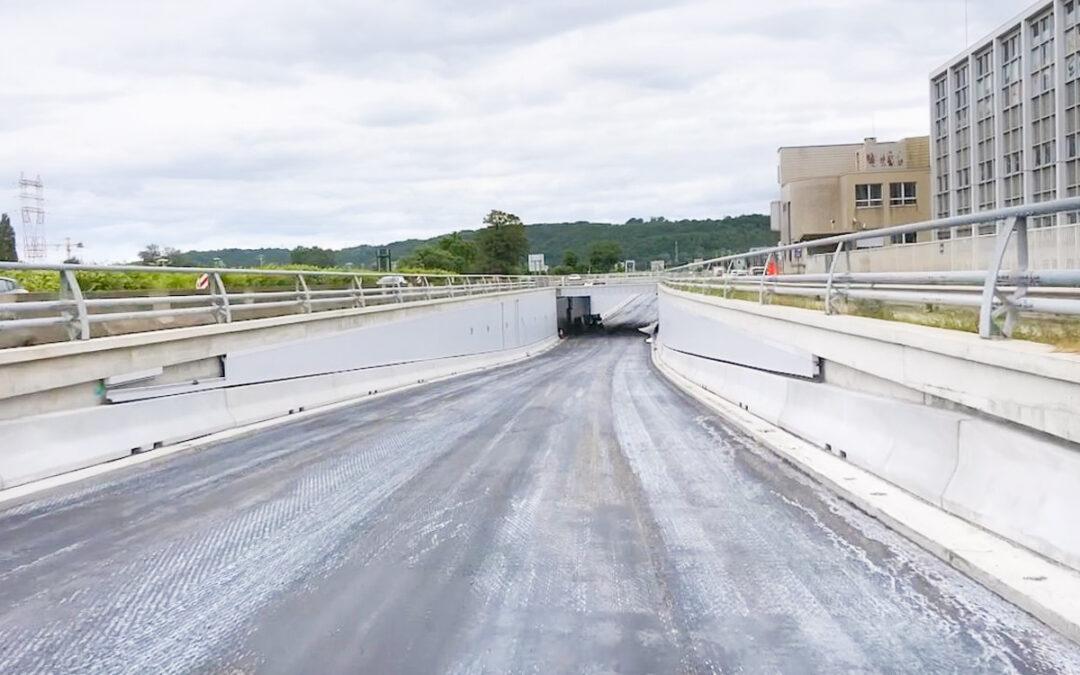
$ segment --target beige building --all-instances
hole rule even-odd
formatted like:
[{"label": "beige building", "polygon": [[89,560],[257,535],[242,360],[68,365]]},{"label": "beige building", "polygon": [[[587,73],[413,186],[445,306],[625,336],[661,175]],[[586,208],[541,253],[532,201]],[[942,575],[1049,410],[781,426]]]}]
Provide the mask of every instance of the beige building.
[{"label": "beige building", "polygon": [[[782,244],[811,240],[837,234],[930,220],[931,196],[929,137],[905,138],[897,142],[879,142],[873,137],[856,144],[791,147],[780,148],[778,174],[782,198],[772,203],[771,214],[772,229],[779,233]],[[870,239],[859,242],[859,246],[882,246],[891,242]]]}]

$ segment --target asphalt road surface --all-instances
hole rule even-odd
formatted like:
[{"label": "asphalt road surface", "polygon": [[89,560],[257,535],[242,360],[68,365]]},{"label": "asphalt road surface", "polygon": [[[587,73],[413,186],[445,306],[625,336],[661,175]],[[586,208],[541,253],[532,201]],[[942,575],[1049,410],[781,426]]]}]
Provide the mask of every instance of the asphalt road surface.
[{"label": "asphalt road surface", "polygon": [[666,383],[651,367],[643,335],[628,332],[576,338],[530,362],[420,387],[64,488],[0,513],[0,672],[371,672],[963,672],[1080,672],[1080,649],[807,480]]}]

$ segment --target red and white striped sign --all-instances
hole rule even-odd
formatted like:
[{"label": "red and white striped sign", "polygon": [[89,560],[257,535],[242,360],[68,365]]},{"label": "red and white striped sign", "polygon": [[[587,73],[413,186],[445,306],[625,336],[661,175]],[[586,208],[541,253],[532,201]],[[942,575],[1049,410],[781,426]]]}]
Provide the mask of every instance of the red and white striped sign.
[{"label": "red and white striped sign", "polygon": [[205,290],[209,288],[210,283],[210,279],[208,273],[202,273],[198,278],[195,285],[196,290]]}]

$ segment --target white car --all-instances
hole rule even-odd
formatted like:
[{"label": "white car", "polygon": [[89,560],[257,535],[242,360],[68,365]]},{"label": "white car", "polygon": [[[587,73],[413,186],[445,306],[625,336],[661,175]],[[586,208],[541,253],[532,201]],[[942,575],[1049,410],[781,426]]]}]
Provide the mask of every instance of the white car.
[{"label": "white car", "polygon": [[7,294],[24,294],[29,292],[24,288],[14,279],[6,277],[0,277],[0,295]]},{"label": "white car", "polygon": [[390,275],[388,276],[384,276],[378,279],[377,285],[381,287],[404,287],[409,285],[406,279],[400,275]]}]

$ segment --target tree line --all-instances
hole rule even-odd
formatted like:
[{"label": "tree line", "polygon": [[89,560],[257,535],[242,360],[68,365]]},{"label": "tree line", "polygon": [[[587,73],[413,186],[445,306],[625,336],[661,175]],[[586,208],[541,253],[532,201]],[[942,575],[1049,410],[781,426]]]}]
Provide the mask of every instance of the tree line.
[{"label": "tree line", "polygon": [[148,246],[138,255],[142,263],[197,266],[253,267],[294,264],[309,267],[344,267],[375,268],[378,250],[388,249],[397,268],[439,270],[458,273],[514,273],[526,271],[528,253],[544,253],[552,274],[618,271],[626,260],[634,260],[638,270],[646,270],[651,260],[663,260],[666,266],[774,244],[777,236],[770,231],[768,216],[758,215],[696,220],[668,220],[662,217],[633,218],[621,224],[583,222],[524,225],[514,214],[494,210],[484,218],[484,228],[460,231],[427,240],[404,240],[380,246],[365,245],[336,250],[314,246],[300,246],[293,248],[230,249],[182,252],[162,246]]}]

